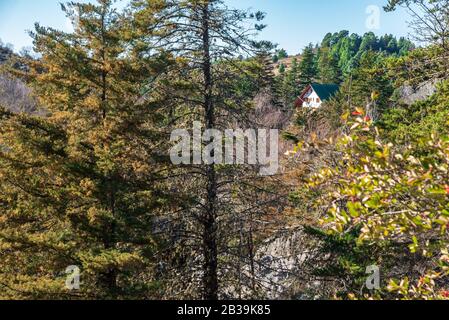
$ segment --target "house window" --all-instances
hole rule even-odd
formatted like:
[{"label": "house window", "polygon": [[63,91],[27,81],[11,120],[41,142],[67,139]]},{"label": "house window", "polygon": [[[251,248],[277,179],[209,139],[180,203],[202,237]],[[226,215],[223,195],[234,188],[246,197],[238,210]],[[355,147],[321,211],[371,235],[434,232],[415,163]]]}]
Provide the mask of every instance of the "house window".
[{"label": "house window", "polygon": [[320,98],[318,98],[317,97],[316,102],[320,103]]}]

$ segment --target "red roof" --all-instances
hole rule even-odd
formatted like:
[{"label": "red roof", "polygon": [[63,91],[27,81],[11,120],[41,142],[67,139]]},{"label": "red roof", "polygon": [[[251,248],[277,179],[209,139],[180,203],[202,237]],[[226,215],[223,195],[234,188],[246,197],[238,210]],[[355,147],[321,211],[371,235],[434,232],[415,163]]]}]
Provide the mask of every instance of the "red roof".
[{"label": "red roof", "polygon": [[305,102],[304,97],[311,88],[313,89],[310,83],[302,92],[298,98],[296,99],[295,103],[295,107],[297,108],[302,107],[303,103]]}]

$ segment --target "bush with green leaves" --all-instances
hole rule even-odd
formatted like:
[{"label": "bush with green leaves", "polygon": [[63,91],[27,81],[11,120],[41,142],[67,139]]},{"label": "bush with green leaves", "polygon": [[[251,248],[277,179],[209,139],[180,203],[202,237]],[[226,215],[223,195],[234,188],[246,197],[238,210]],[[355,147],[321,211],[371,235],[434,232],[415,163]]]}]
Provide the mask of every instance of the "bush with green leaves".
[{"label": "bush with green leaves", "polygon": [[[448,290],[449,286],[449,239],[448,235],[449,219],[449,139],[435,135],[420,139],[407,146],[398,148],[394,144],[383,141],[381,134],[369,118],[364,115],[362,110],[357,110],[353,114],[356,118],[351,125],[351,130],[338,141],[336,145],[342,156],[337,165],[324,168],[310,177],[308,181],[309,191],[320,190],[320,195],[316,200],[316,206],[322,209],[323,215],[321,221],[323,228],[330,234],[342,236],[353,234],[354,230],[359,230],[357,241],[358,247],[373,244],[408,248],[410,256],[415,257],[416,265],[401,265],[399,258],[394,269],[382,270],[388,284],[375,293],[370,293],[369,298],[442,299],[449,298]],[[384,263],[381,254],[376,262],[382,268]],[[357,293],[353,293],[350,297],[357,297]]]},{"label": "bush with green leaves", "polygon": [[419,101],[409,106],[406,105],[388,109],[383,116],[379,126],[382,127],[385,136],[391,141],[395,141],[401,143],[407,143],[428,136],[429,132],[436,132],[442,135],[447,135],[449,132],[449,81],[445,81],[438,85],[438,92],[424,101]]}]

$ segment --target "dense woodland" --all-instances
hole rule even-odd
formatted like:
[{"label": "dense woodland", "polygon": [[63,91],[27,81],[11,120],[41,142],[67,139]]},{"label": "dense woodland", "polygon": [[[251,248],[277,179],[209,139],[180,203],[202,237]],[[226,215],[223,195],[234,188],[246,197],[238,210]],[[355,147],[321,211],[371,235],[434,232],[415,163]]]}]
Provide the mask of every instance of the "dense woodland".
[{"label": "dense woodland", "polygon": [[[401,6],[409,10],[413,26],[410,39],[371,33],[359,35],[344,31],[328,33],[320,43],[307,46],[299,55],[292,57],[269,41],[255,40],[264,27],[265,13],[230,9],[221,0],[132,0],[124,10],[116,10],[112,0],[98,0],[95,4],[73,3],[60,6],[74,22],[74,33],[67,33],[37,24],[32,33],[34,52],[16,53],[0,44],[0,299],[381,299],[449,299],[449,58],[449,0],[385,0],[385,11],[392,11]],[[256,165],[174,165],[170,160],[170,133],[179,128],[191,129],[194,121],[202,122],[204,129],[254,128],[282,130],[281,168],[275,176],[261,176]],[[307,85],[314,82],[339,84],[341,90],[318,110],[299,109],[294,102]],[[67,267],[80,268],[80,288],[67,288]],[[376,266],[381,274],[379,286],[373,289],[366,286],[369,267]]]},{"label": "dense woodland", "polygon": [[282,63],[282,58],[285,54],[285,50],[277,50],[273,56],[273,62],[279,62],[278,92],[282,93],[282,102],[288,106],[292,104],[306,86],[313,82],[340,84],[351,77],[356,69],[358,69],[365,64],[373,64],[374,61],[379,62],[389,57],[400,57],[405,55],[416,47],[411,41],[404,38],[397,39],[391,35],[384,35],[379,38],[372,32],[367,33],[362,36],[355,34],[350,34],[347,30],[332,34],[332,33],[327,34],[319,45],[315,45],[311,44],[306,47],[298,58],[294,56],[290,68],[286,68],[285,64]]}]

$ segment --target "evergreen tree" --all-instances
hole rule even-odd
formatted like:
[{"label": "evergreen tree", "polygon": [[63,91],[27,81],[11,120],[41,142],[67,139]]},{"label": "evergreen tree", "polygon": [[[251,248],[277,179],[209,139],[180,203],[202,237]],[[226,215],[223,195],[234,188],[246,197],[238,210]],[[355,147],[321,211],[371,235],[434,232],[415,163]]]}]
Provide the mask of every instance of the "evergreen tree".
[{"label": "evergreen tree", "polygon": [[[161,96],[154,94],[150,99],[141,96],[149,87],[148,80],[164,71],[168,63],[164,57],[149,55],[143,56],[132,40],[133,32],[112,7],[113,1],[99,0],[97,4],[71,3],[62,7],[66,14],[78,21],[74,33],[66,33],[37,25],[33,34],[35,49],[42,57],[29,65],[29,72],[20,75],[27,79],[39,101],[47,110],[47,117],[12,114],[2,110],[0,140],[3,146],[0,155],[0,202],[2,213],[0,224],[1,269],[0,274],[1,298],[86,298],[107,299],[148,298],[156,296],[155,262],[153,257],[158,249],[157,240],[152,234],[155,216],[169,201],[159,181],[164,164],[155,158],[163,151],[159,146],[158,121]],[[66,270],[71,271],[81,271],[80,287],[73,290],[66,288]]]},{"label": "evergreen tree", "polygon": [[[255,61],[256,62],[255,69],[260,72],[252,78],[256,80],[255,83],[256,85],[253,92],[248,93],[249,96],[253,96],[258,93],[262,91],[266,91],[272,96],[271,102],[273,106],[281,106],[280,99],[280,89],[277,84],[273,70],[274,69],[273,64],[270,58],[270,53],[266,51],[262,51],[257,54]],[[279,72],[284,73],[285,71],[285,65],[281,64]]]},{"label": "evergreen tree", "polygon": [[383,55],[372,51],[368,51],[361,56],[359,65],[353,70],[351,78],[346,81],[345,88],[348,88],[353,106],[366,106],[375,107],[377,110],[373,113],[377,114],[388,106],[388,102],[393,92],[393,89],[391,81],[385,73],[383,66]]},{"label": "evergreen tree", "polygon": [[298,60],[294,58],[290,69],[284,73],[282,78],[278,79],[283,104],[288,107],[291,107],[300,94],[301,92],[301,86],[299,81],[300,77],[300,72]]},{"label": "evergreen tree", "polygon": [[339,84],[341,81],[341,71],[338,65],[338,60],[334,54],[330,50],[328,47],[322,47],[319,52],[318,63],[318,70],[319,78],[322,83],[332,83]]},{"label": "evergreen tree", "polygon": [[284,59],[288,57],[287,51],[285,49],[281,49],[277,51],[277,55],[278,59]]},{"label": "evergreen tree", "polygon": [[282,74],[284,74],[286,70],[286,68],[284,64],[282,62],[279,67],[279,72]]},{"label": "evergreen tree", "polygon": [[316,58],[313,45],[311,44],[305,48],[301,57],[301,60],[299,64],[299,75],[298,82],[299,86],[298,90],[300,92],[309,84],[318,78],[317,77]]},{"label": "evergreen tree", "polygon": [[381,47],[379,40],[376,35],[372,32],[368,32],[363,36],[362,41],[360,45],[359,51],[378,51]]},{"label": "evergreen tree", "polygon": [[[159,24],[158,34],[147,39],[179,57],[177,66],[170,71],[168,85],[174,106],[171,127],[191,129],[194,121],[200,122],[203,129],[224,129],[249,126],[254,96],[247,95],[248,90],[241,90],[251,86],[252,81],[259,83],[268,83],[263,79],[267,74],[268,63],[253,58],[257,54],[273,48],[271,43],[254,41],[250,35],[264,27],[259,21],[265,17],[261,12],[251,13],[228,9],[220,0],[199,0],[154,2],[154,0],[133,1],[134,13],[142,27],[146,25],[145,19],[155,19]],[[181,166],[173,166],[171,170],[173,178],[169,183],[183,201],[175,211],[167,211],[165,216],[176,229],[178,237],[174,242],[170,251],[169,263],[171,267],[166,274],[169,284],[165,290],[170,298],[176,297],[215,300],[225,295],[226,291],[219,284],[228,285],[242,291],[242,260],[250,266],[254,253],[252,234],[255,224],[251,216],[267,208],[256,199],[263,193],[249,166],[217,165],[203,162]],[[256,284],[251,280],[250,292],[255,292]],[[162,12],[153,17],[151,13],[159,8]],[[254,27],[247,29],[248,22],[253,21]],[[228,293],[232,298],[237,292]],[[246,59],[237,59],[243,55]]]}]

